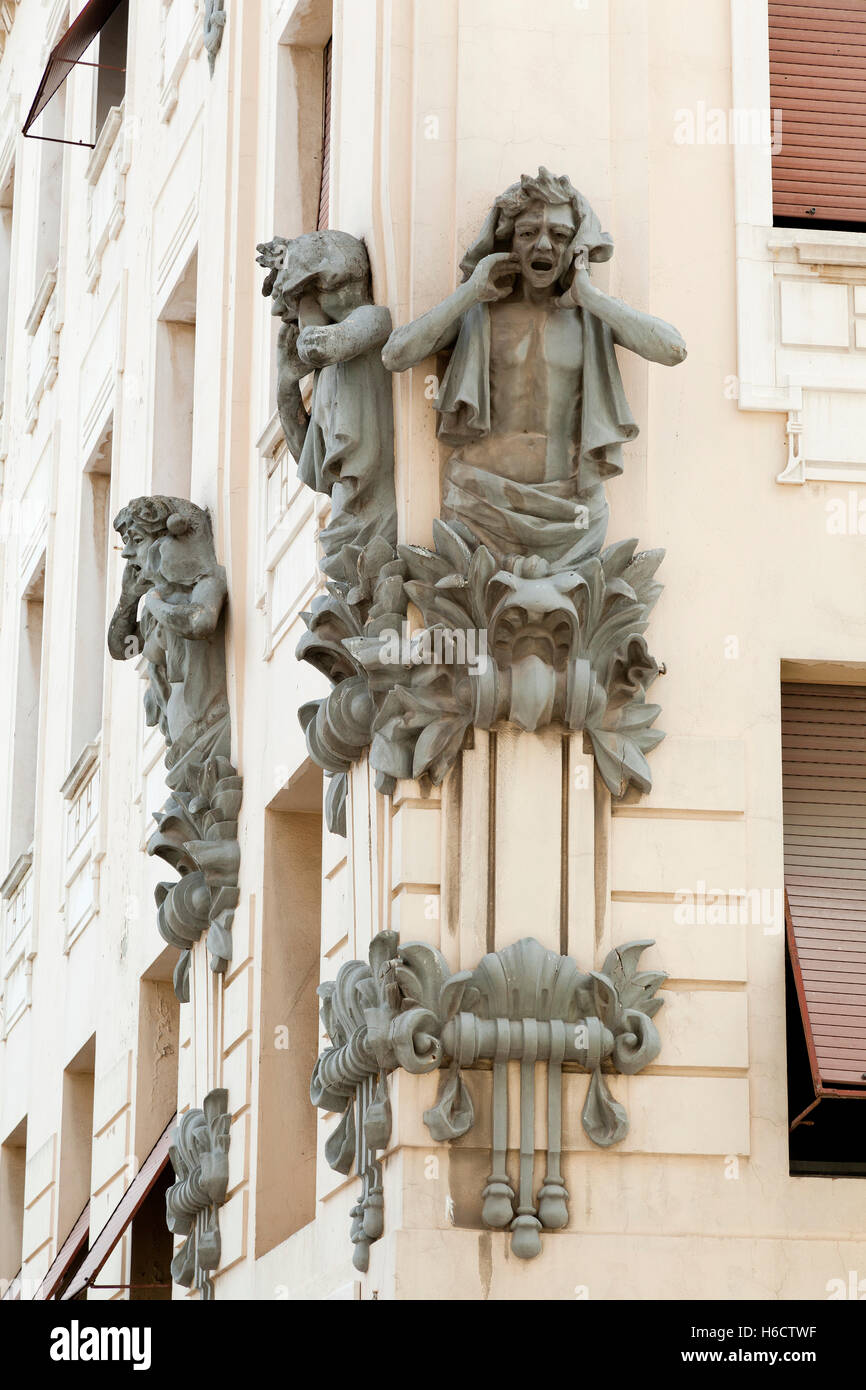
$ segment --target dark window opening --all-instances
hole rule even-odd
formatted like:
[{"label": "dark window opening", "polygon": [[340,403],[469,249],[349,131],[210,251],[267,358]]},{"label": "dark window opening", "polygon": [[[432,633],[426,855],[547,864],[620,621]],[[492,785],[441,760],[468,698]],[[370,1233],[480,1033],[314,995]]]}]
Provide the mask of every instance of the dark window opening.
[{"label": "dark window opening", "polygon": [[130,1285],[129,1300],[146,1301],[162,1301],[171,1299],[171,1262],[173,1254],[173,1241],[166,1222],[166,1193],[174,1181],[171,1165],[167,1161],[133,1220],[131,1230]]},{"label": "dark window opening", "polygon": [[866,1176],[866,865],[866,686],[788,682],[782,684],[781,733],[786,913],[786,1011],[790,1173],[831,1176]]},{"label": "dark window opening", "polygon": [[331,140],[332,86],[332,39],[329,39],[323,51],[322,147],[321,151],[322,167],[317,226],[318,231],[329,227],[330,208],[330,162]]},{"label": "dark window opening", "polygon": [[96,118],[95,129],[97,138],[110,111],[121,104],[125,96],[129,9],[128,0],[123,1],[106,22],[99,35],[96,104]]},{"label": "dark window opening", "polygon": [[859,1100],[829,1096],[816,1099],[789,951],[786,954],[786,1012],[789,1140],[789,1172],[793,1175],[866,1177],[866,1098]]}]

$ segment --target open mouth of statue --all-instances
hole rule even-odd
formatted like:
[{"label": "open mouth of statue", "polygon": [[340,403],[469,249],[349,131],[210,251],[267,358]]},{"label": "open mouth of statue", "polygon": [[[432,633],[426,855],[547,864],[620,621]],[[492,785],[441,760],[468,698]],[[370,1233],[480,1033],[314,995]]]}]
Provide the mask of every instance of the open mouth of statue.
[{"label": "open mouth of statue", "polygon": [[552,259],[537,257],[532,260],[530,264],[532,270],[538,273],[547,273],[553,269],[553,263]]}]

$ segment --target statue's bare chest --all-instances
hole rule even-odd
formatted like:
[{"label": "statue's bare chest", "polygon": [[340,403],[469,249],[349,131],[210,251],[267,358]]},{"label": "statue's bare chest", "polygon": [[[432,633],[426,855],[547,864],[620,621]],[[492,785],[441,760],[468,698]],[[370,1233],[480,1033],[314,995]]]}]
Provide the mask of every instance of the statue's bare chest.
[{"label": "statue's bare chest", "polygon": [[495,305],[491,312],[491,349],[490,354],[492,423],[494,433],[533,435],[546,438],[545,453],[549,453],[551,443],[558,454],[571,438],[583,363],[583,336],[580,315],[574,310],[546,309],[523,302]]},{"label": "statue's bare chest", "polygon": [[552,373],[578,377],[583,362],[583,337],[580,317],[575,310],[547,309],[522,302],[496,305],[491,309],[491,367],[498,372],[518,372],[539,379]]}]

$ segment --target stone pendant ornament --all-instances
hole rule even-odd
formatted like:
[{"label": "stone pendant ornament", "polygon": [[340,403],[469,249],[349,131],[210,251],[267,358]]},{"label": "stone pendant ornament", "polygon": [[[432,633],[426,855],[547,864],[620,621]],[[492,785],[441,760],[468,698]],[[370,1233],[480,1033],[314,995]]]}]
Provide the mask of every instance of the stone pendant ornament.
[{"label": "stone pendant ornament", "polygon": [[120,599],[109,626],[108,648],[116,660],[146,659],[149,685],[144,701],[146,724],[159,727],[166,741],[166,782],[171,794],[162,809],[153,814],[158,828],[148,843],[147,852],[165,860],[181,877],[157,886],[158,928],[164,940],[182,953],[175,972],[175,991],[182,1002],[189,999],[190,950],[206,932],[212,971],[224,973],[232,956],[231,927],[239,899],[238,878],[240,859],[237,826],[242,797],[242,779],[231,762],[231,731],[225,672],[224,610],[227,592],[225,569],[216,560],[210,519],[207,512],[185,499],[158,496],[137,498],[121,510],[113,525],[123,539],[124,570]]},{"label": "stone pendant ornament", "polygon": [[214,72],[216,59],[222,43],[224,30],[227,20],[227,15],[224,0],[205,0],[203,23],[203,41],[208,57],[209,70],[212,78]]},{"label": "stone pendant ornament", "polygon": [[228,1111],[228,1091],[216,1088],[205,1097],[202,1108],[186,1111],[174,1132],[170,1155],[176,1181],[166,1194],[167,1225],[170,1233],[187,1237],[171,1264],[172,1279],[183,1287],[197,1287],[203,1300],[213,1301],[214,1293],[211,1275],[220,1263],[221,1247],[218,1212],[225,1200],[228,1183],[228,1158],[231,1117]]},{"label": "stone pendant ornament", "polygon": [[400,947],[397,932],[379,932],[370,945],[369,962],[353,961],[342,965],[335,982],[324,982],[317,990],[322,1002],[322,1021],[332,1044],[318,1058],[309,1089],[313,1105],[344,1116],[327,1141],[325,1152],[330,1167],[347,1175],[354,1164],[361,1179],[361,1193],[352,1213],[353,1264],[363,1272],[369,1267],[369,1246],[381,1237],[385,1225],[381,1164],[376,1154],[387,1148],[391,1133],[391,1112],[387,1086],[387,1075],[399,1066],[414,1074],[435,1070],[442,1060],[435,1011],[449,970],[438,950],[419,942]]},{"label": "stone pendant ornament", "polygon": [[[437,1101],[423,1117],[433,1139],[441,1143],[463,1137],[474,1125],[474,1106],[462,1072],[492,1065],[492,1140],[490,1173],[482,1194],[482,1222],[492,1229],[511,1231],[513,1253],[528,1260],[541,1252],[541,1232],[561,1229],[568,1224],[568,1194],[562,1175],[562,1093],[564,1065],[592,1074],[581,1119],[585,1133],[600,1148],[620,1142],[628,1131],[628,1115],[607,1089],[605,1071],[634,1074],[654,1060],[662,1046],[652,1018],[664,1002],[655,996],[666,975],[638,970],[638,958],[651,941],[635,941],[610,952],[600,972],[583,973],[572,958],[558,955],[530,937],[484,957],[476,970],[451,974],[442,953],[425,943],[400,944],[396,932],[381,932],[372,940],[368,964],[355,960],[342,966],[336,981],[320,985],[324,1024],[332,1043],[318,1058],[311,1085],[311,1101],[322,1109],[344,1113],[325,1150],[334,1169],[347,1174],[355,1161],[362,1183],[361,1196],[352,1213],[356,1268],[368,1268],[369,1245],[383,1233],[382,1171],[375,1154],[389,1145],[391,1126],[386,1077],[399,1066],[414,1074],[443,1069]],[[547,1067],[547,1135],[545,1175],[537,1194],[533,1190],[534,1155],[541,1146],[535,1131],[536,1064]],[[520,1145],[517,1181],[508,1172],[508,1062],[520,1063]]]}]

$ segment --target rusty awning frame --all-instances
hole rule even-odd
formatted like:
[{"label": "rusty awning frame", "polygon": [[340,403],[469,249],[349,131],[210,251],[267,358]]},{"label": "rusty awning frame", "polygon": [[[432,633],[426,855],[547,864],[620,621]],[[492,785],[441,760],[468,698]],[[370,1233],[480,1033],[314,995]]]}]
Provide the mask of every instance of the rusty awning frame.
[{"label": "rusty awning frame", "polygon": [[51,1265],[34,1297],[34,1301],[45,1301],[54,1299],[69,1270],[85,1245],[89,1235],[90,1213],[90,1205],[89,1200],[84,1209]]},{"label": "rusty awning frame", "polygon": [[149,1194],[168,1161],[173,1131],[177,1118],[173,1116],[133,1181],[127,1189],[95,1240],[69,1285],[60,1296],[61,1301],[73,1300],[92,1284]]},{"label": "rusty awning frame", "polygon": [[866,1079],[862,1087],[828,1087],[824,1085],[820,1072],[804,984],[788,897],[786,888],[785,895],[785,919],[787,943],[808,1056],[815,1099],[790,1122],[790,1131],[795,1130],[820,1103],[824,1098],[837,1098],[859,1100],[866,1100]]},{"label": "rusty awning frame", "polygon": [[80,58],[124,0],[90,0],[51,51],[33,102],[22,129],[24,137],[94,149],[95,142],[66,140],[59,137],[33,135],[30,129],[76,65],[125,71],[109,65],[82,62]]}]

